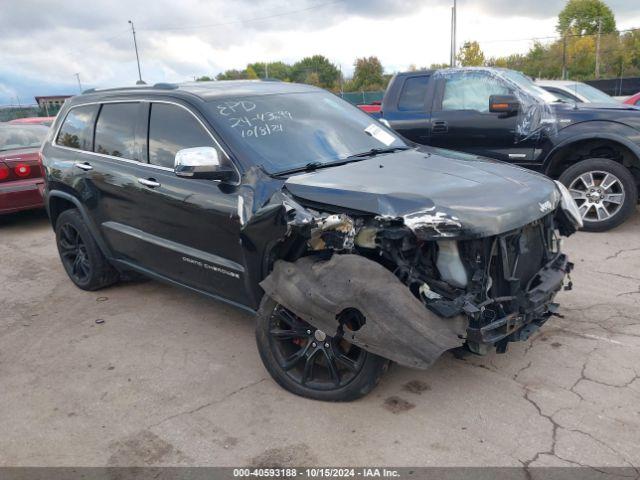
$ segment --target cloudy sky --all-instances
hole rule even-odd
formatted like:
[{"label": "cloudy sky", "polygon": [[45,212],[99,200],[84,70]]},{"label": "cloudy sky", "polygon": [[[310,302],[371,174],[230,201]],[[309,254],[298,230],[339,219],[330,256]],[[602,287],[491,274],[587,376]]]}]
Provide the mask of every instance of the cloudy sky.
[{"label": "cloudy sky", "polygon": [[[76,94],[79,88],[74,74],[79,72],[83,88],[133,84],[138,77],[129,20],[133,20],[137,31],[143,79],[149,83],[192,80],[194,76],[213,75],[230,68],[242,68],[251,61],[295,61],[307,55],[323,54],[340,66],[347,77],[351,74],[355,57],[378,55],[388,73],[402,70],[413,64],[420,66],[449,61],[450,0],[82,0],[0,0],[0,105],[14,103],[34,103],[33,96],[60,93]],[[555,36],[555,22],[565,0],[458,0],[458,44],[466,40],[478,40],[486,55],[493,56],[526,51],[531,44],[531,38]],[[620,29],[640,26],[640,0],[606,0],[614,12]]]}]

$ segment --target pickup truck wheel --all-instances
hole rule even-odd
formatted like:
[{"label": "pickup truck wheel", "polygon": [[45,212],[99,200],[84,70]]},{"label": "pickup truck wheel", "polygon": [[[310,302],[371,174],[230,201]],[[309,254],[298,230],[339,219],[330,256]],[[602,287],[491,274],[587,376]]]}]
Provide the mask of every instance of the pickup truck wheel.
[{"label": "pickup truck wheel", "polygon": [[84,290],[93,291],[114,283],[118,278],[118,273],[109,263],[100,250],[84,222],[78,210],[70,209],[63,212],[57,219],[55,232],[57,246],[62,263],[69,277],[76,286]]},{"label": "pickup truck wheel", "polygon": [[267,370],[275,381],[288,391],[301,396],[318,400],[331,401],[348,401],[357,399],[367,394],[376,386],[389,364],[388,360],[365,351],[348,342],[339,335],[331,337],[309,325],[290,311],[265,295],[257,315],[256,337],[258,349],[262,360]]},{"label": "pickup truck wheel", "polygon": [[603,158],[592,158],[580,162],[567,169],[559,178],[560,182],[567,186],[579,209],[582,216],[585,231],[599,232],[609,230],[621,224],[635,211],[638,195],[635,179],[628,169],[615,161]]}]

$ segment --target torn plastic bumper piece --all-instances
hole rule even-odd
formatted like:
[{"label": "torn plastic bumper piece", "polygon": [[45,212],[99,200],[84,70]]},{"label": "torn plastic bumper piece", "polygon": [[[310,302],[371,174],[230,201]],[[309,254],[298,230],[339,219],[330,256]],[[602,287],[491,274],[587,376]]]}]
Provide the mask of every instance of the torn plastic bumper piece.
[{"label": "torn plastic bumper piece", "polygon": [[[375,262],[358,255],[332,255],[329,260],[321,260],[317,257],[304,257],[294,262],[277,261],[272,272],[261,284],[266,294],[313,326],[332,336],[342,330],[348,341],[370,352],[410,367],[427,368],[445,351],[462,345],[468,324],[467,318],[463,315],[445,319],[431,312],[387,269]],[[341,325],[341,313],[356,308],[364,317],[364,324],[356,329],[350,329],[345,325]]]},{"label": "torn plastic bumper piece", "polygon": [[512,313],[507,315],[479,328],[470,327],[467,331],[467,341],[483,344],[494,344],[510,336],[512,341],[524,340],[536,329],[544,324],[549,317],[555,312],[557,305],[552,303],[554,296],[562,287],[565,277],[570,271],[573,265],[564,254],[559,254],[555,259],[543,267],[536,275],[538,281],[535,287],[528,291],[524,298],[523,307],[524,313]]}]

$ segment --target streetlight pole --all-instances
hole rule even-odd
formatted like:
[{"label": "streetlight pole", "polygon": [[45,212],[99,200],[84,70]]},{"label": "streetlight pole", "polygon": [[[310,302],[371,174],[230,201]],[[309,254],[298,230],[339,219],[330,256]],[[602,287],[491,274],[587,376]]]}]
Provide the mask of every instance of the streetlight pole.
[{"label": "streetlight pole", "polygon": [[456,19],[457,13],[457,0],[453,0],[453,6],[451,12],[451,41],[450,64],[451,67],[456,67],[456,43],[457,17]]},{"label": "streetlight pole", "polygon": [[131,26],[133,37],[135,51],[136,55],[137,65],[139,75],[139,79],[136,83],[136,84],[141,85],[146,83],[142,80],[141,74],[141,70],[139,56],[136,38],[136,34],[133,22],[130,19],[128,22]]},{"label": "streetlight pole", "polygon": [[79,88],[79,93],[82,93],[82,87],[80,79],[80,75],[79,73],[75,73],[75,77],[76,76]]},{"label": "streetlight pole", "polygon": [[596,43],[596,47],[595,70],[595,78],[598,79],[600,78],[600,52],[601,44],[602,22],[602,17],[598,17],[598,27]]}]

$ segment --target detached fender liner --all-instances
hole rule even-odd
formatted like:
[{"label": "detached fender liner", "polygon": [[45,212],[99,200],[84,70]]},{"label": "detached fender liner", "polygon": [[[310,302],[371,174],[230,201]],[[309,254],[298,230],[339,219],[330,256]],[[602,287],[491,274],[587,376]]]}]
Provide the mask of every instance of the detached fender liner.
[{"label": "detached fender liner", "polygon": [[260,284],[269,296],[315,327],[332,336],[338,332],[340,313],[349,308],[357,309],[365,318],[365,324],[355,331],[344,328],[344,337],[354,344],[370,352],[410,367],[427,368],[445,351],[463,345],[467,325],[466,317],[461,316],[445,319],[429,311],[394,274],[382,266],[366,258],[353,254],[334,255],[328,260],[321,260],[316,257],[303,257],[295,262],[277,261],[271,274]]}]

